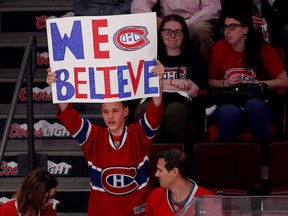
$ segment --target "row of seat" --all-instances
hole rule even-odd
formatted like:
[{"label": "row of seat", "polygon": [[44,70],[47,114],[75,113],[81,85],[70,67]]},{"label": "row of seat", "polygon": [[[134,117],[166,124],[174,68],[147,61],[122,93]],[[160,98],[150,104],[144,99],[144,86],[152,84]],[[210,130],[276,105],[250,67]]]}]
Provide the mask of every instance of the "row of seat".
[{"label": "row of seat", "polygon": [[[269,175],[268,182],[262,182],[260,173],[261,169],[260,160],[260,149],[258,143],[198,143],[194,146],[192,178],[200,185],[213,191],[218,195],[231,196],[265,195],[288,195],[288,142],[275,142],[271,144],[270,154]],[[183,144],[175,143],[154,143],[152,149],[152,156],[150,162],[150,174],[149,174],[153,187],[159,186],[158,180],[154,175],[156,170],[157,158],[157,153],[165,149],[172,148],[184,149]]]}]

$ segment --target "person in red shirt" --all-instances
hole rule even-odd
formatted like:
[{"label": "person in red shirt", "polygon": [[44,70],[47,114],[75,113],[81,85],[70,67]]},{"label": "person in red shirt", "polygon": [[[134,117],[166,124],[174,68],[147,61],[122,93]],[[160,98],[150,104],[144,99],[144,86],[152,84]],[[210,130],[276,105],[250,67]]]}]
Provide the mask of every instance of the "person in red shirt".
[{"label": "person in red shirt", "polygon": [[[87,119],[81,118],[78,112],[68,103],[59,103],[59,109],[57,115],[60,121],[67,129],[71,135],[79,144],[87,161],[91,180],[90,194],[87,215],[92,216],[105,216],[118,215],[129,216],[136,215],[138,216],[145,215],[145,205],[151,189],[148,172],[149,157],[153,139],[156,134],[161,122],[163,113],[163,103],[162,98],[164,67],[158,60],[155,60],[157,64],[150,71],[159,77],[159,96],[153,97],[145,114],[136,123],[132,123],[127,126],[125,121],[129,111],[126,101],[106,102],[101,104],[101,111],[106,127],[93,124]],[[56,79],[56,75],[49,67],[46,81],[50,86]]]},{"label": "person in red shirt", "polygon": [[[250,14],[235,10],[231,10],[225,19],[224,30],[225,40],[218,41],[213,48],[209,61],[208,78],[208,84],[213,90],[235,86],[244,83],[256,83],[260,82],[266,84],[269,90],[269,94],[275,93],[275,90],[288,87],[288,79],[284,66],[271,45],[262,41],[253,28],[253,23]],[[261,155],[262,173],[266,172],[268,168],[269,150],[270,143],[269,130],[269,123],[275,121],[276,117],[272,105],[265,100],[257,98],[253,98],[248,100],[242,105],[227,103],[219,105],[213,114],[213,120],[219,127],[218,137],[220,142],[230,142],[237,141],[240,126],[243,122],[247,123],[252,133],[254,140],[260,144]]]},{"label": "person in red shirt", "polygon": [[159,178],[160,187],[155,189],[149,196],[146,207],[146,216],[161,216],[163,215],[168,216],[177,214],[178,215],[194,215],[192,210],[194,205],[192,201],[193,198],[199,196],[206,196],[215,195],[214,192],[208,190],[200,186],[198,186],[196,182],[189,178],[190,165],[190,161],[188,155],[184,152],[178,149],[173,148],[159,153],[158,157],[157,170],[155,176]]},{"label": "person in red shirt", "polygon": [[36,168],[25,176],[22,183],[20,189],[16,193],[13,199],[7,202],[0,206],[0,216],[33,216],[56,216],[56,212],[52,209],[52,200],[55,195],[56,191],[57,181],[53,175],[43,168]]}]

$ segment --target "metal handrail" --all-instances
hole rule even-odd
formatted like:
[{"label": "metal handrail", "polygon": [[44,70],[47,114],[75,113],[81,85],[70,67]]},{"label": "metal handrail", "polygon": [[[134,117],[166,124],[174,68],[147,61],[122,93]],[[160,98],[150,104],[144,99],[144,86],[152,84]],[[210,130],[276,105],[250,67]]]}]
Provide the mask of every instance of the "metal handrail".
[{"label": "metal handrail", "polygon": [[19,74],[14,90],[13,96],[11,102],[9,112],[6,121],[2,136],[0,152],[0,168],[1,166],[9,135],[9,131],[13,120],[18,100],[20,89],[21,91],[21,86],[23,82],[26,74],[27,100],[27,113],[28,135],[28,155],[29,161],[28,168],[30,172],[35,166],[34,134],[33,111],[33,102],[32,81],[36,70],[37,60],[37,55],[36,51],[37,45],[36,36],[33,34],[31,34],[26,45],[20,68]]}]

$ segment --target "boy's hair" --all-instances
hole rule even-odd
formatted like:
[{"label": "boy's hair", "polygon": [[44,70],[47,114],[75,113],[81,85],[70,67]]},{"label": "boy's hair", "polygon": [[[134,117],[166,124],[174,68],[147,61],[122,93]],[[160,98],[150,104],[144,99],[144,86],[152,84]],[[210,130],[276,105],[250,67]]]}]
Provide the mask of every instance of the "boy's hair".
[{"label": "boy's hair", "polygon": [[129,107],[129,101],[121,101],[121,102],[123,106],[123,108]]}]

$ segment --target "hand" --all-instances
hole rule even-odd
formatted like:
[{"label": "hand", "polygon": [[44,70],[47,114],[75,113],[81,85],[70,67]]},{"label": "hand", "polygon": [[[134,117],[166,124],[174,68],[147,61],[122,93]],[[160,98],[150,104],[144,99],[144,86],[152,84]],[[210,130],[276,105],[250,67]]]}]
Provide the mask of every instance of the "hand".
[{"label": "hand", "polygon": [[265,23],[261,17],[257,16],[252,16],[253,26],[255,30],[260,29],[260,26],[265,24]]},{"label": "hand", "polygon": [[47,71],[47,75],[46,82],[50,87],[51,85],[51,84],[56,82],[56,76],[55,72],[53,72],[51,68],[48,68]]},{"label": "hand", "polygon": [[242,75],[235,74],[231,76],[227,79],[226,78],[225,87],[229,87],[233,86],[237,84],[239,84],[243,82],[243,80],[241,76]]},{"label": "hand", "polygon": [[153,67],[151,71],[156,75],[159,76],[159,80],[163,80],[164,72],[165,71],[164,67],[159,60],[155,59],[154,60],[157,64],[157,65]]},{"label": "hand", "polygon": [[182,90],[189,90],[191,86],[190,87],[190,83],[189,80],[181,79],[173,79],[173,86],[175,86]]}]

